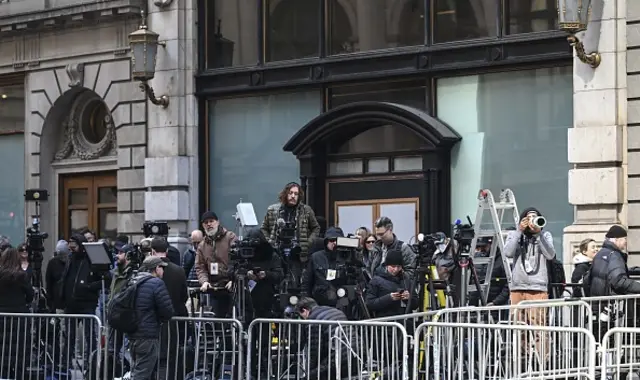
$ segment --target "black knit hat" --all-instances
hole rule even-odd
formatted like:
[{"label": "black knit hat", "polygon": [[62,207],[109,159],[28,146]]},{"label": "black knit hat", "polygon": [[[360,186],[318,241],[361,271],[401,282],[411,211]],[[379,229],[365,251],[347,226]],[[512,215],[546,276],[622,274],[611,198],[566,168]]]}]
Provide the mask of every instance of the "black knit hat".
[{"label": "black knit hat", "polygon": [[606,235],[606,238],[622,238],[627,237],[627,232],[622,226],[618,225],[614,225],[612,226],[611,226]]},{"label": "black knit hat", "polygon": [[403,264],[403,256],[401,251],[399,250],[394,249],[388,251],[385,260],[385,265],[393,265],[402,266]]},{"label": "black knit hat", "polygon": [[217,221],[218,219],[217,214],[211,211],[207,211],[203,213],[201,219],[201,223],[205,222],[207,220],[212,219]]}]

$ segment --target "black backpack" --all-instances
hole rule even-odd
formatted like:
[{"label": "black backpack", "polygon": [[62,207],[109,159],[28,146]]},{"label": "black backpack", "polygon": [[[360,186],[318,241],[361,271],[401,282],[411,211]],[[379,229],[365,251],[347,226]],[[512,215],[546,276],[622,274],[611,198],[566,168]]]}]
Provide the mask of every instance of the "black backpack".
[{"label": "black backpack", "polygon": [[591,279],[592,277],[591,272],[592,266],[590,266],[588,270],[583,274],[579,282],[581,285],[580,289],[581,289],[583,298],[584,297],[590,297],[591,295],[591,290],[590,292],[591,284]]},{"label": "black backpack", "polygon": [[130,334],[135,333],[138,329],[138,319],[135,307],[137,296],[137,291],[139,286],[146,281],[152,278],[152,276],[148,276],[137,281],[134,279],[130,280],[121,291],[114,295],[107,307],[107,320],[110,327],[125,334]]}]

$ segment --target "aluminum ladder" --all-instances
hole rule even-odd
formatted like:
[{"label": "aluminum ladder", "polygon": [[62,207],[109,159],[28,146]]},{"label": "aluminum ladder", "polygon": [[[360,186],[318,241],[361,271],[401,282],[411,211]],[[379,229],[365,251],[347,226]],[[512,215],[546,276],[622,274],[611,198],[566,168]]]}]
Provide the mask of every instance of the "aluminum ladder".
[{"label": "aluminum ladder", "polygon": [[[475,255],[478,239],[492,237],[492,242],[490,252],[487,257],[473,257],[474,266],[482,265],[486,265],[486,274],[484,279],[478,278],[481,289],[477,289],[475,285],[470,286],[469,289],[476,289],[480,292],[484,304],[486,304],[488,298],[494,266],[495,260],[498,250],[504,253],[504,245],[509,231],[504,229],[510,227],[517,227],[519,223],[519,214],[515,197],[513,193],[510,189],[504,189],[501,192],[497,203],[493,195],[490,190],[484,189],[478,193],[478,206],[474,226],[474,237],[471,244],[470,251],[470,255]],[[512,277],[511,268],[511,260],[500,254],[502,259],[506,276],[507,284],[511,284]],[[491,226],[487,229],[487,222],[483,217],[489,212],[491,219]]]}]

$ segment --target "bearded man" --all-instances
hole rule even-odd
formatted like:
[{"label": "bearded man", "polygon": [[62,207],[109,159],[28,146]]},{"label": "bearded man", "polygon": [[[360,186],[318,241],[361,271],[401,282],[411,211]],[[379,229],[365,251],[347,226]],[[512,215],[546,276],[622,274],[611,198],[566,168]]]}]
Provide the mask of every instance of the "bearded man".
[{"label": "bearded man", "polygon": [[232,244],[237,239],[235,234],[221,226],[217,216],[214,212],[208,211],[202,215],[201,221],[205,234],[204,240],[198,245],[196,253],[195,264],[197,278],[202,287],[200,289],[203,293],[209,291],[212,310],[216,318],[225,318],[230,314],[232,306],[232,296],[230,292],[232,288],[232,273],[229,273],[229,255]]}]

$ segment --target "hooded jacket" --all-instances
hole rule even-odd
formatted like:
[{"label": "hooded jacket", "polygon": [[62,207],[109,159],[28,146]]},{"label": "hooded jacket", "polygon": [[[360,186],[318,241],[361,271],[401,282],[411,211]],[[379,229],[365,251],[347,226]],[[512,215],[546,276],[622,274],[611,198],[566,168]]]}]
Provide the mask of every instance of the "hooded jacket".
[{"label": "hooded jacket", "polygon": [[[578,254],[573,257],[573,263],[575,267],[571,277],[571,283],[574,284],[580,283],[583,279],[584,276],[591,267],[592,265],[593,259],[581,253]],[[584,296],[581,288],[576,286],[573,290],[573,295],[576,297],[580,297]]]},{"label": "hooded jacket", "polygon": [[[61,285],[58,290],[61,303],[67,312],[84,312],[95,309],[97,307],[99,295],[102,288],[102,278],[100,273],[93,273],[91,263],[86,252],[81,244],[87,241],[83,235],[79,234],[73,234],[69,241],[75,241],[80,247],[80,251],[72,253],[70,257],[66,262],[62,277],[60,281]],[[110,287],[111,277],[105,272],[105,288]]]},{"label": "hooded jacket", "polygon": [[[370,312],[374,313],[375,317],[378,318],[405,314],[406,306],[401,300],[393,300],[390,294],[401,290],[410,290],[412,281],[409,275],[404,272],[395,277],[385,270],[385,272],[376,274],[369,283],[365,295],[365,303]],[[414,310],[418,308],[419,304],[419,299],[418,294],[414,289],[411,299],[411,305],[410,310]]]},{"label": "hooded jacket", "polygon": [[334,227],[326,231],[324,240],[325,248],[324,250],[313,253],[307,265],[307,270],[303,273],[301,283],[301,292],[314,298],[319,305],[331,306],[335,306],[337,302],[337,291],[340,286],[347,285],[348,276],[345,270],[345,264],[359,265],[353,258],[343,259],[339,256],[337,251],[330,251],[326,250],[326,245],[330,239],[335,239],[339,237],[344,237],[342,231]]}]

